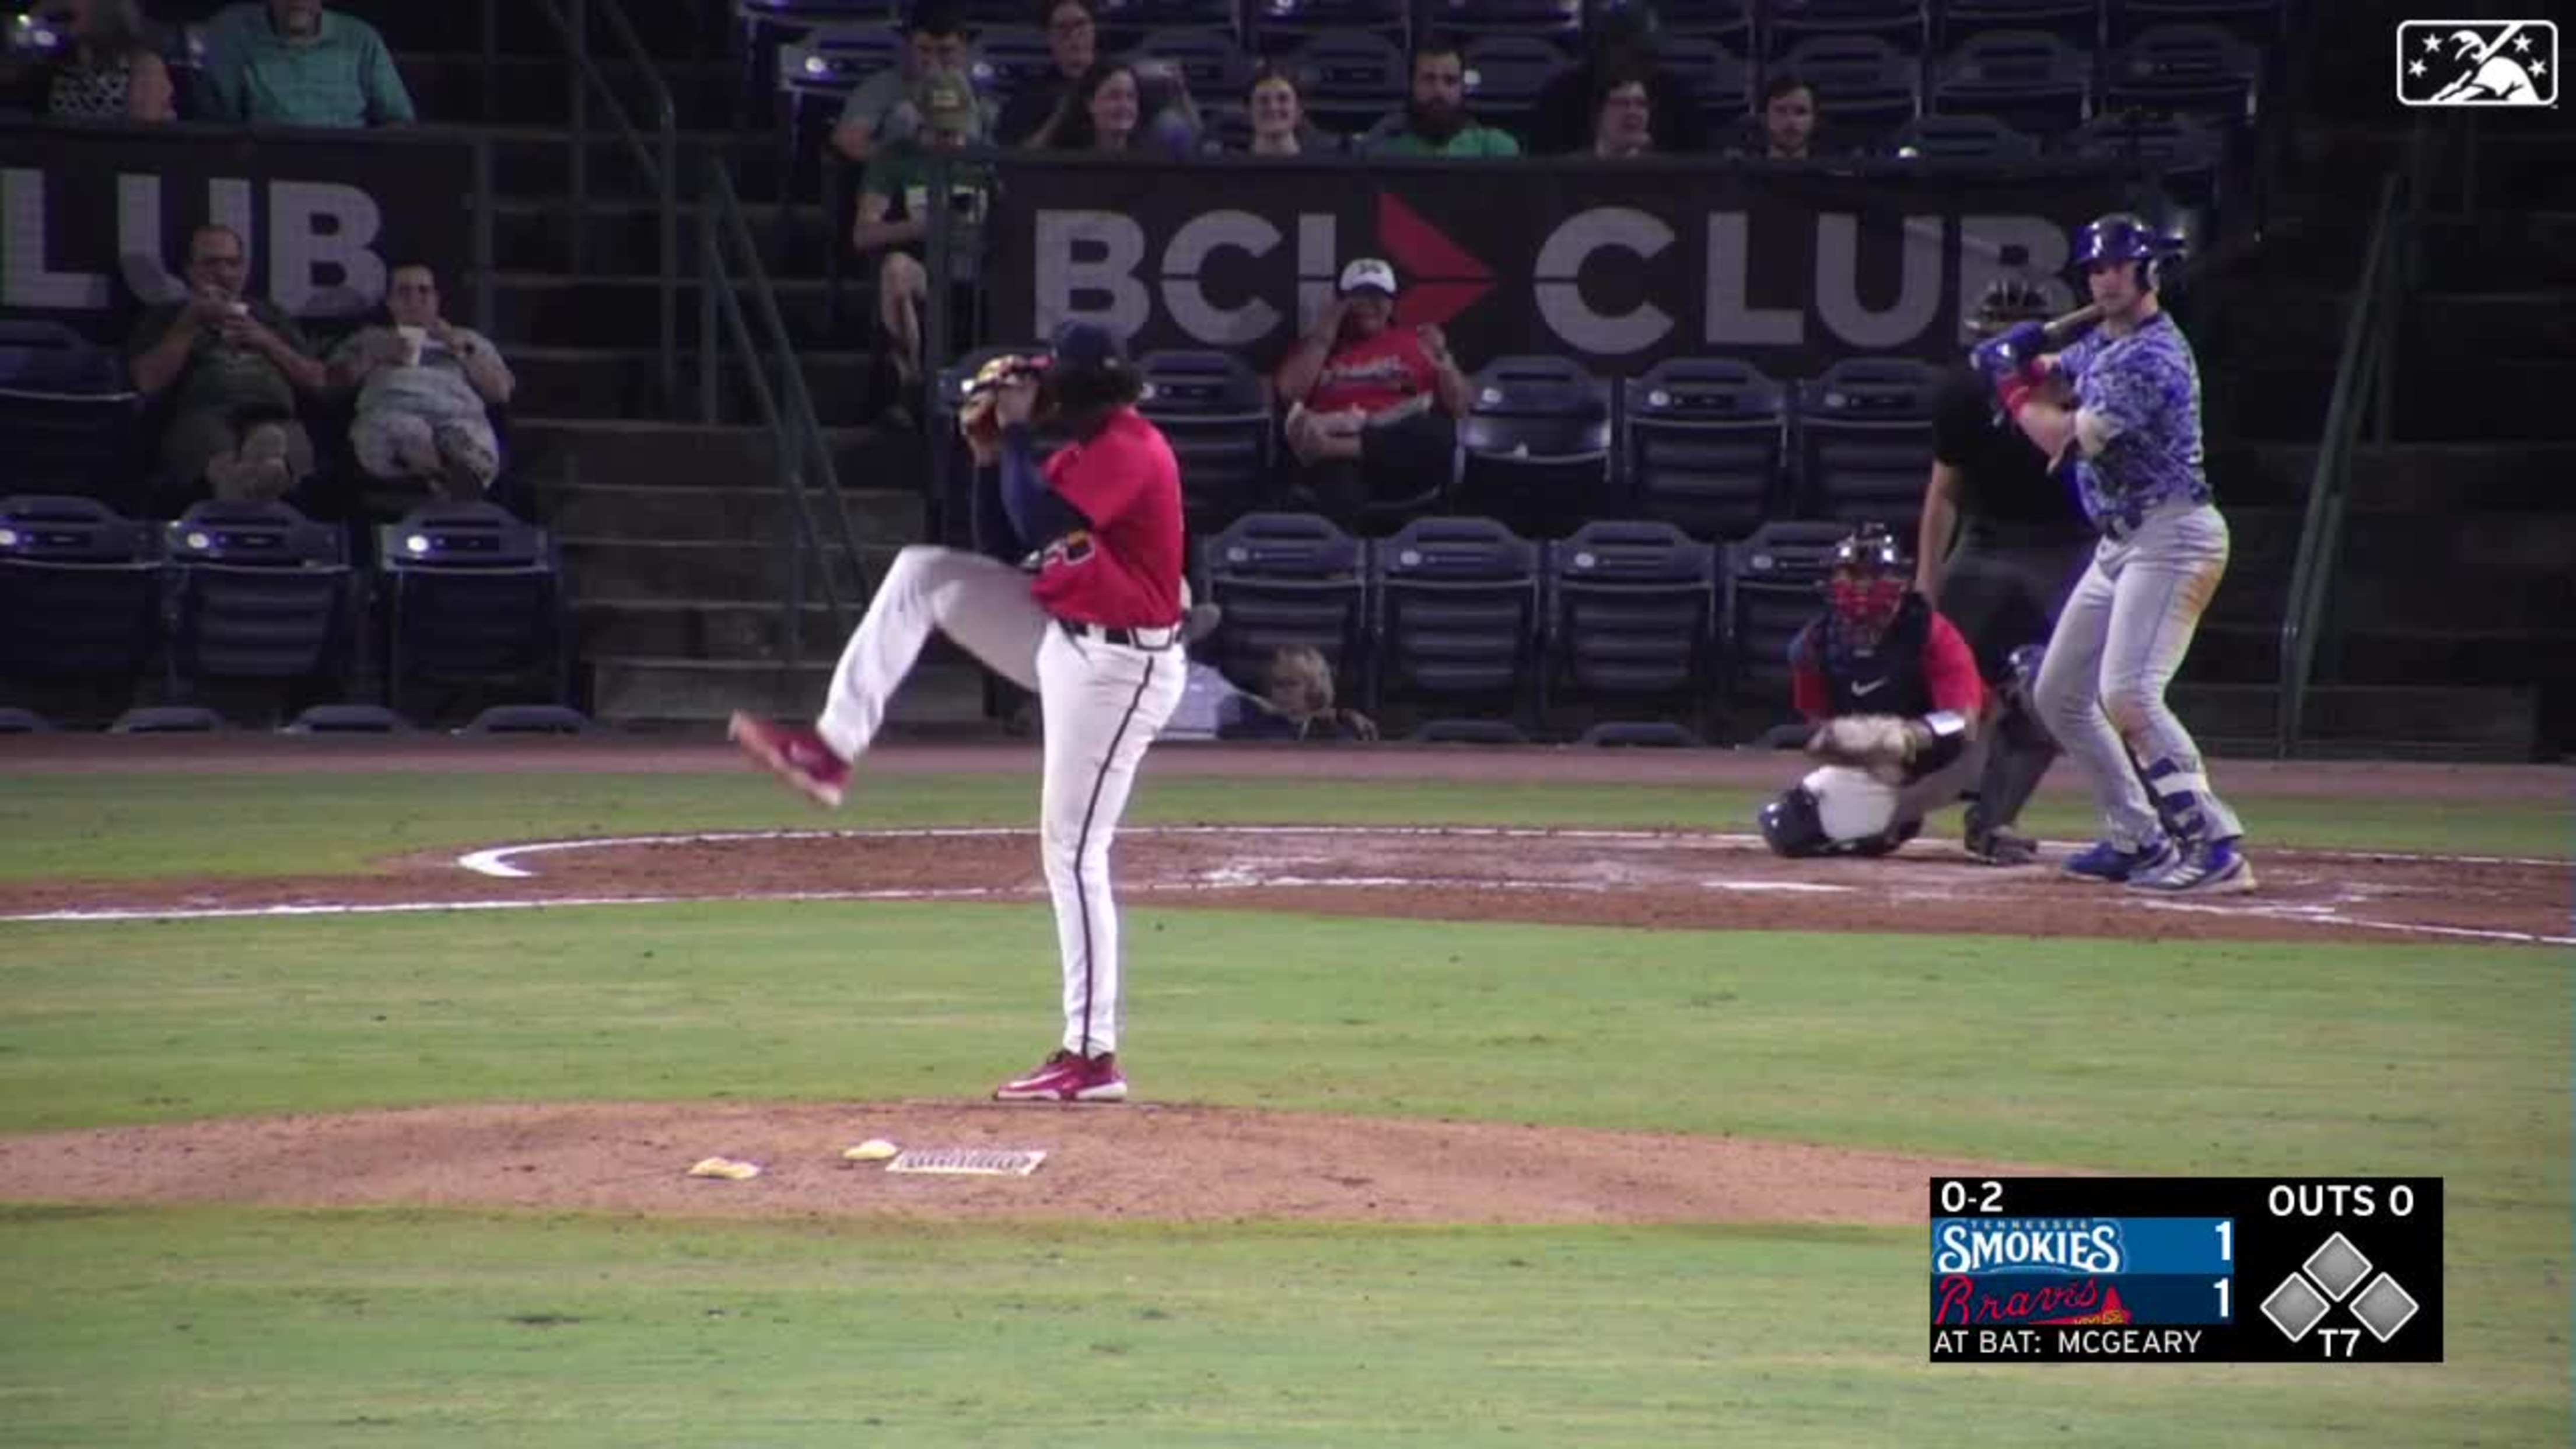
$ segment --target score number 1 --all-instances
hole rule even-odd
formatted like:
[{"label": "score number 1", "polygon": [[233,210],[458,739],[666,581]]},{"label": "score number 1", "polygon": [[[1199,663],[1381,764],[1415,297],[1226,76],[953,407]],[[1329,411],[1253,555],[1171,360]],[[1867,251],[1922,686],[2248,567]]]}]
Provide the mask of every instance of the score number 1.
[{"label": "score number 1", "polygon": [[[2220,1241],[2220,1261],[2232,1264],[2233,1219],[2222,1219],[2213,1226]],[[2213,1283],[2218,1296],[2219,1311],[2222,1321],[2232,1322],[2231,1290],[2232,1278],[2222,1277]]]}]

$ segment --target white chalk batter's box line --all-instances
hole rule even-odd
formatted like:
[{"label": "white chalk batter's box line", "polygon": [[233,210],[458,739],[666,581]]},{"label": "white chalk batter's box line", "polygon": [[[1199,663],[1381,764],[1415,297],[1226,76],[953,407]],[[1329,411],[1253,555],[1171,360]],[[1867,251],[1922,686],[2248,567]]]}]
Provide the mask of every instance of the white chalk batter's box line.
[{"label": "white chalk batter's box line", "polygon": [[[710,896],[653,894],[509,900],[431,900],[372,903],[304,902],[245,907],[79,907],[0,916],[0,924],[220,920],[538,909],[591,906],[704,904]],[[1295,826],[1152,826],[1123,831],[1122,835],[1185,836],[1458,838],[1613,841],[1671,847],[1766,848],[1757,835],[1575,828],[1299,825]],[[1022,827],[922,827],[912,828],[698,832],[537,842],[480,849],[457,858],[459,866],[490,877],[528,879],[536,873],[509,863],[513,856],[597,848],[813,840],[901,840],[947,838],[1029,838],[1037,832]],[[2576,937],[2374,920],[2344,915],[2330,905],[2218,904],[2139,897],[2124,903],[2187,913],[2258,917],[2297,923],[2519,944],[2576,945]],[[1157,885],[1155,891],[1217,891],[1250,888],[1393,888],[1493,891],[1602,891],[1612,888],[1575,882],[1482,878],[1448,880],[1413,877],[1295,877],[1214,871],[1197,881]],[[713,898],[731,903],[979,901],[1040,898],[1038,887],[918,887],[901,889],[742,893]],[[2382,852],[2283,850],[2269,853],[2290,858],[2418,863],[2476,863],[2560,867],[2568,862],[2529,858],[2416,855]],[[1703,879],[1700,888],[1738,892],[1861,893],[1860,887],[1825,883]]]}]

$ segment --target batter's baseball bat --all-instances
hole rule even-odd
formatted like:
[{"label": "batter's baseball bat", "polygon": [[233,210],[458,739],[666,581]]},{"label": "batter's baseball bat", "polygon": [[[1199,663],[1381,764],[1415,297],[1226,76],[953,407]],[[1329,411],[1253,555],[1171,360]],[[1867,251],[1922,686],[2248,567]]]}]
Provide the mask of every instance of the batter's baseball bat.
[{"label": "batter's baseball bat", "polygon": [[2066,340],[2071,333],[2098,320],[2104,311],[2100,303],[2092,302],[2045,322],[2042,326],[2043,336],[2051,343]]}]

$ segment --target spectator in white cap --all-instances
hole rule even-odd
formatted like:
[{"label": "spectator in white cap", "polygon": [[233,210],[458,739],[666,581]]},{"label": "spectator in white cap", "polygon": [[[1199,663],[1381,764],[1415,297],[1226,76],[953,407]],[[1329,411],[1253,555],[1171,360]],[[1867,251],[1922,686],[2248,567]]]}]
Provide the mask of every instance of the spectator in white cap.
[{"label": "spectator in white cap", "polygon": [[1350,527],[1373,500],[1418,496],[1449,474],[1455,452],[1456,424],[1472,403],[1472,387],[1436,325],[1399,326],[1396,316],[1399,287],[1394,268],[1382,258],[1361,257],[1345,265],[1335,297],[1273,375],[1277,395],[1291,405],[1285,424],[1286,439],[1300,467],[1296,490],[1306,505]]}]

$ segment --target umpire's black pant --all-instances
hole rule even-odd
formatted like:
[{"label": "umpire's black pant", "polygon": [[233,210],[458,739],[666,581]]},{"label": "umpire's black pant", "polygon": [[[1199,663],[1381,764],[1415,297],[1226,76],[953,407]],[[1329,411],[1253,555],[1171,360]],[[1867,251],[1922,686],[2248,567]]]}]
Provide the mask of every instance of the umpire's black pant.
[{"label": "umpire's black pant", "polygon": [[[2095,542],[2090,530],[2074,525],[2022,525],[1970,517],[1943,566],[1939,586],[1939,609],[1965,637],[1990,688],[2012,687],[2011,653],[2022,646],[2046,643],[2064,605],[2092,556]],[[1970,830],[2002,828],[2015,822],[2057,753],[2053,740],[2014,689],[2014,704],[1998,719],[1996,746],[1988,751],[1971,807]]]}]

